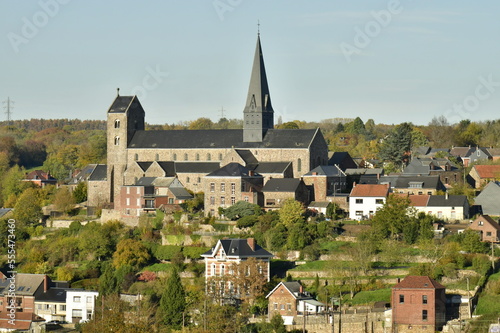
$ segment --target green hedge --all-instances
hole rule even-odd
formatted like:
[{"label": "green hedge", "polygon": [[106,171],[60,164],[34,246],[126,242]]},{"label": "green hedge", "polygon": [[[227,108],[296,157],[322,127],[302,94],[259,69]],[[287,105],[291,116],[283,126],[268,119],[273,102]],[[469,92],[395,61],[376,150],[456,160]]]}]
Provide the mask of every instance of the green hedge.
[{"label": "green hedge", "polygon": [[173,245],[163,245],[157,247],[155,253],[154,251],[154,255],[157,259],[162,260],[171,260],[174,256],[182,251],[182,247],[181,246]]},{"label": "green hedge", "polygon": [[208,247],[184,247],[182,250],[183,253],[186,258],[193,259],[201,259],[201,254],[202,254],[210,250],[210,248]]}]

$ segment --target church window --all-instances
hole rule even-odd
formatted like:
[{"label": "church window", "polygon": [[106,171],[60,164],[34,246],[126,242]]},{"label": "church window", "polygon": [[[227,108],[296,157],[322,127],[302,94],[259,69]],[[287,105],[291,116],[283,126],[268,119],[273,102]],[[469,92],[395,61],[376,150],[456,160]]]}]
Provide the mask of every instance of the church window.
[{"label": "church window", "polygon": [[177,155],[175,154],[173,154],[173,160],[176,161],[177,159]]},{"label": "church window", "polygon": [[222,157],[222,153],[219,153],[219,160],[222,160],[223,156]]},{"label": "church window", "polygon": [[117,146],[119,145],[120,141],[120,137],[118,136],[117,135],[114,139],[114,145]]},{"label": "church window", "polygon": [[159,154],[156,154],[155,157],[155,161],[158,161],[159,159]]},{"label": "church window", "polygon": [[186,179],[186,183],[189,183],[190,181],[190,177],[187,177]]},{"label": "church window", "polygon": [[138,153],[134,154],[134,160],[137,161],[138,161],[138,154],[136,154]]},{"label": "church window", "polygon": [[115,120],[114,127],[116,128],[120,128],[120,120],[116,119],[118,120]]},{"label": "church window", "polygon": [[209,152],[207,155],[207,161],[211,161],[211,155]]},{"label": "church window", "polygon": [[197,177],[197,183],[200,183],[201,182],[201,178],[199,177]]},{"label": "church window", "polygon": [[188,161],[188,155],[186,152],[184,155],[184,160],[187,161]]},{"label": "church window", "polygon": [[300,158],[299,158],[297,162],[297,168],[298,172],[301,172],[302,166],[302,162]]},{"label": "church window", "polygon": [[200,156],[197,152],[195,156],[197,162],[198,161],[200,160]]}]

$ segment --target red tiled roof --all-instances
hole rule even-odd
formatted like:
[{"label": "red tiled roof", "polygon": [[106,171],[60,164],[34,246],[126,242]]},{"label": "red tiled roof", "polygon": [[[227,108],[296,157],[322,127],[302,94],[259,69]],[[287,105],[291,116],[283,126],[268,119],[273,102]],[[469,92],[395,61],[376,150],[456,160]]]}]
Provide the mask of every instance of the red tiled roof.
[{"label": "red tiled roof", "polygon": [[388,195],[389,189],[389,185],[387,184],[357,184],[352,190],[350,196],[353,197],[385,197]]},{"label": "red tiled roof", "polygon": [[43,180],[54,179],[48,173],[41,170],[33,170],[35,171],[31,171],[28,175],[27,173],[26,179],[33,180]]},{"label": "red tiled roof", "polygon": [[400,282],[392,288],[408,289],[406,288],[421,289],[444,289],[445,287],[433,279],[428,276],[407,276]]},{"label": "red tiled roof", "polygon": [[430,197],[430,195],[409,195],[410,203],[412,206],[417,207],[426,207]]},{"label": "red tiled roof", "polygon": [[8,322],[12,319],[10,319],[7,312],[3,313],[0,313],[0,328],[8,329],[25,330],[29,329],[33,321],[44,321],[44,319],[30,312],[16,312],[15,315],[14,325]]},{"label": "red tiled roof", "polygon": [[475,165],[474,167],[479,177],[484,178],[500,178],[500,165]]}]

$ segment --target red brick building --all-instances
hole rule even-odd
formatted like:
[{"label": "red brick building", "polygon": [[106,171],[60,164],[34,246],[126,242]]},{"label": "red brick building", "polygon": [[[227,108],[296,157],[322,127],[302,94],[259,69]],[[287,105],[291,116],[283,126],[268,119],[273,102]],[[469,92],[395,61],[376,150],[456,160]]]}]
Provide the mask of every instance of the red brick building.
[{"label": "red brick building", "polygon": [[445,322],[446,308],[446,304],[445,287],[428,276],[408,276],[392,288],[392,320],[394,331],[398,333],[405,332],[428,332],[432,333],[442,328]]},{"label": "red brick building", "polygon": [[56,185],[57,183],[57,179],[56,179],[50,175],[50,172],[45,172],[41,170],[35,170],[28,173],[26,175],[24,181],[29,181],[35,184],[40,187],[44,187],[47,185]]}]

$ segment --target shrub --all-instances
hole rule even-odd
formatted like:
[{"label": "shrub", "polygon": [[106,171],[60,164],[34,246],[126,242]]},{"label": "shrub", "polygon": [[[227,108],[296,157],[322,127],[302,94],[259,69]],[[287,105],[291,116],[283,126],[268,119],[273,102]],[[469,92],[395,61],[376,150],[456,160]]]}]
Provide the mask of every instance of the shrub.
[{"label": "shrub", "polygon": [[160,260],[172,260],[176,254],[180,253],[182,251],[182,247],[181,246],[171,245],[165,245],[161,246],[158,246],[154,254],[155,257]]},{"label": "shrub", "polygon": [[491,266],[491,263],[488,257],[484,255],[477,255],[473,258],[472,262],[472,266],[474,270],[478,273],[482,275],[486,275],[486,274],[489,270]]},{"label": "shrub", "polygon": [[240,228],[244,228],[251,227],[257,223],[258,221],[258,217],[254,215],[250,215],[240,218],[237,222],[237,227]]},{"label": "shrub", "polygon": [[190,246],[188,247],[184,247],[182,250],[185,257],[191,259],[200,259],[201,255],[202,254],[206,252],[211,249],[208,247],[196,247]]}]

